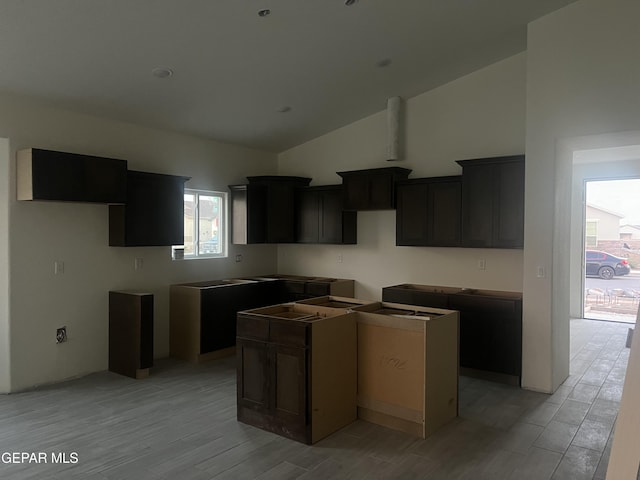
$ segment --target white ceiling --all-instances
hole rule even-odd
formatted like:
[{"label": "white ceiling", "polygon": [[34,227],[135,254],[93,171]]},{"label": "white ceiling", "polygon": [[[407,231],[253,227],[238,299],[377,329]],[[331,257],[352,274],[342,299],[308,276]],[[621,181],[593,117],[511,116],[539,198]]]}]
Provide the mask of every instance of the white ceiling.
[{"label": "white ceiling", "polygon": [[[183,132],[272,151],[282,151],[385,108],[388,96],[412,97],[472,71],[526,49],[526,24],[575,0],[360,0],[350,7],[340,0],[0,0],[0,92],[42,98],[62,108]],[[151,72],[158,66],[171,68],[175,74],[165,80],[154,77]],[[262,19],[256,12],[267,7],[272,12]],[[391,64],[381,69],[377,63],[390,58]],[[284,105],[292,108],[287,114],[276,111]]]}]

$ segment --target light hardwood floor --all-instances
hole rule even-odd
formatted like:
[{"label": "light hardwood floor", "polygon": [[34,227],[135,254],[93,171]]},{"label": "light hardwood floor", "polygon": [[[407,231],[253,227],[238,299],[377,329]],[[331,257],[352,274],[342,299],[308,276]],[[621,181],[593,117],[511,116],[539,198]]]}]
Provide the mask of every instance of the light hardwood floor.
[{"label": "light hardwood floor", "polygon": [[[23,393],[0,396],[0,452],[45,452],[48,464],[0,464],[0,479],[161,479],[184,480],[217,479],[305,480],[350,479],[604,479],[629,351],[625,347],[628,325],[585,320],[572,320],[571,375],[553,396],[536,393],[509,386],[464,377],[460,379],[460,417],[424,441],[360,420],[311,447],[236,422],[234,357],[195,366],[171,360],[157,361],[150,378],[138,381],[107,372]],[[77,464],[51,464],[51,453],[66,453],[69,460],[72,451],[78,454]]]}]

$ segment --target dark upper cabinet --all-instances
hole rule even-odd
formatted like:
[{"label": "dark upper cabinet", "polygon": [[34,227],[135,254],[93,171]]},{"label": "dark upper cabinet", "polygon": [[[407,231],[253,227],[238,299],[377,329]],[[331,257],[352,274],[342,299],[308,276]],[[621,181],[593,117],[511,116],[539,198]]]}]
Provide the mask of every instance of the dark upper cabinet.
[{"label": "dark upper cabinet", "polygon": [[160,246],[181,245],[184,241],[184,183],[189,177],[177,176],[135,171],[129,171],[127,175],[126,205],[109,205],[109,246]]},{"label": "dark upper cabinet", "polygon": [[460,246],[461,236],[461,176],[450,176],[407,180],[397,183],[396,245],[405,246],[441,246],[456,247]]},{"label": "dark upper cabinet", "polygon": [[524,241],[524,155],[457,161],[463,167],[462,184],[462,245],[466,247],[522,248]]},{"label": "dark upper cabinet", "polygon": [[342,185],[327,186],[309,187],[301,188],[296,191],[296,242],[301,243],[346,244],[357,244],[357,211],[343,211]]},{"label": "dark upper cabinet", "polygon": [[405,180],[412,170],[398,167],[381,168],[353,171],[337,172],[343,179],[343,198],[345,210],[376,210],[395,209],[395,183],[401,180]]},{"label": "dark upper cabinet", "polygon": [[123,204],[126,199],[126,189],[127,161],[121,160],[32,148],[17,151],[17,200],[39,200]]},{"label": "dark upper cabinet", "polygon": [[253,176],[248,178],[250,184],[230,186],[232,215],[232,243],[237,244],[268,243],[294,243],[296,238],[296,221],[295,194],[296,188],[308,185],[311,179],[302,177],[284,176]]}]

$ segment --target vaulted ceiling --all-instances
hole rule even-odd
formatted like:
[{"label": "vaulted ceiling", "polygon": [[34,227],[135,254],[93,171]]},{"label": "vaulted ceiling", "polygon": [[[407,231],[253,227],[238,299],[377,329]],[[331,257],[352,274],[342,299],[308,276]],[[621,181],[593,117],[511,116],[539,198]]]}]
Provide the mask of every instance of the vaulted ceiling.
[{"label": "vaulted ceiling", "polygon": [[408,98],[526,49],[526,23],[568,4],[574,0],[358,0],[306,0],[0,0],[0,92],[39,98],[61,108],[192,134],[271,151],[282,151],[385,108],[387,97],[396,96]]}]

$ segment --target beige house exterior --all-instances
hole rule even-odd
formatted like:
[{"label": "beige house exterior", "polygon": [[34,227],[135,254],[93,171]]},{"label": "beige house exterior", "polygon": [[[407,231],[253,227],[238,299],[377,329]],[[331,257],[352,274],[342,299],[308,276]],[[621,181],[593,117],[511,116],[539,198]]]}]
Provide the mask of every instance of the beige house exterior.
[{"label": "beige house exterior", "polygon": [[587,202],[585,214],[585,244],[586,248],[596,248],[600,241],[620,240],[620,222],[624,215],[611,211]]}]

